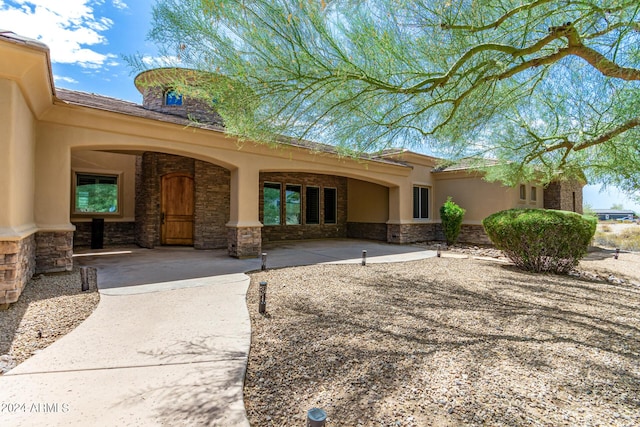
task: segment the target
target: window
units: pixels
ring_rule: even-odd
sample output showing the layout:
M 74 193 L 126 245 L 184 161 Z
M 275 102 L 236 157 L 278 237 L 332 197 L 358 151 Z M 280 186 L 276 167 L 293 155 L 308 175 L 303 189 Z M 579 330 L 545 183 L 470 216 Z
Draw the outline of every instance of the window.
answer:
M 277 183 L 265 183 L 264 186 L 263 196 L 264 204 L 263 225 L 280 225 L 280 207 L 281 185 Z
M 320 224 L 320 189 L 317 187 L 306 187 L 306 207 L 305 224 Z
M 413 217 L 417 219 L 429 219 L 429 191 L 428 187 L 413 186 Z
M 85 214 L 94 214 L 98 213 L 103 214 L 119 214 L 119 189 L 118 187 L 119 175 L 102 175 L 86 173 L 76 173 L 75 178 L 74 213 Z
M 537 188 L 533 186 L 531 187 L 530 196 L 530 200 L 533 202 L 537 201 Z
M 324 224 L 335 224 L 337 221 L 337 188 L 324 188 Z
M 521 186 L 520 184 L 520 199 L 522 200 L 526 200 L 526 187 L 523 183 Z
M 286 225 L 294 225 L 301 224 L 301 185 L 286 185 Z
M 183 98 L 181 94 L 178 94 L 175 90 L 171 89 L 170 89 L 165 92 L 165 94 L 164 101 L 166 106 L 181 106 L 183 102 Z

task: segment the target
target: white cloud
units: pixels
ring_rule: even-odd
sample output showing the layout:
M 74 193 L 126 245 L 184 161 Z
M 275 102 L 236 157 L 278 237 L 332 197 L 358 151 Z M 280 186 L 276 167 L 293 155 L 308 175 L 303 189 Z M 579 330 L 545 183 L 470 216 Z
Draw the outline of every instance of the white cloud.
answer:
M 176 56 L 159 56 L 155 57 L 146 55 L 142 57 L 142 62 L 149 67 L 162 67 L 179 66 L 181 62 L 180 58 Z
M 122 10 L 123 9 L 127 9 L 128 7 L 128 5 L 121 0 L 113 0 L 112 3 L 114 7 Z
M 61 63 L 77 64 L 86 68 L 100 68 L 106 61 L 118 56 L 111 54 L 104 54 L 90 48 L 90 46 L 107 44 L 107 39 L 102 33 L 113 26 L 113 21 L 107 17 L 94 17 L 93 5 L 99 3 L 92 0 L 14 0 L 6 2 L 0 1 L 0 26 L 21 35 L 36 39 L 48 45 L 50 49 L 52 62 Z
M 67 83 L 76 84 L 78 83 L 78 81 L 70 77 L 54 75 L 53 77 L 56 83 L 57 82 L 63 82 Z

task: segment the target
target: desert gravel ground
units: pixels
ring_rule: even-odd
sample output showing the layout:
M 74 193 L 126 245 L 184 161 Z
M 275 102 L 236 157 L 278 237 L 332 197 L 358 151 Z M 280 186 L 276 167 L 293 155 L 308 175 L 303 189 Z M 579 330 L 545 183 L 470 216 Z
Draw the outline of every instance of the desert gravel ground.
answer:
M 81 291 L 79 268 L 69 272 L 34 276 L 27 284 L 18 301 L 10 306 L 8 310 L 0 310 L 0 375 L 22 362 L 40 350 L 46 347 L 72 330 L 91 314 L 99 302 L 99 295 L 96 289 L 85 292 Z
M 245 389 L 245 403 L 252 426 L 303 426 L 307 409 L 321 406 L 328 414 L 327 426 L 432 426 L 483 425 L 507 426 L 529 425 L 640 426 L 640 253 L 623 253 L 614 261 L 612 251 L 592 251 L 580 265 L 581 278 L 549 275 L 533 275 L 518 271 L 504 262 L 477 260 L 474 256 L 499 256 L 499 252 L 484 248 L 455 248 L 444 257 L 400 264 L 309 266 L 254 273 L 247 300 L 252 319 L 253 337 Z M 76 327 L 94 310 L 100 298 L 96 291 L 81 293 L 78 270 L 68 273 L 34 276 L 18 302 L 0 313 L 0 371 L 19 363 Z M 257 283 L 268 280 L 268 316 L 258 315 Z
M 307 410 L 317 406 L 328 413 L 327 426 L 453 426 L 464 425 L 519 426 L 640 426 L 640 254 L 625 254 L 615 261 L 609 252 L 597 252 L 580 265 L 583 276 L 604 280 L 586 280 L 578 277 L 526 274 L 503 262 L 446 257 L 399 264 L 312 266 L 291 268 L 254 273 L 248 295 L 253 335 L 245 387 L 245 406 L 252 426 L 303 426 Z M 267 316 L 258 314 L 258 282 L 268 281 Z M 624 271 L 605 281 L 617 269 Z

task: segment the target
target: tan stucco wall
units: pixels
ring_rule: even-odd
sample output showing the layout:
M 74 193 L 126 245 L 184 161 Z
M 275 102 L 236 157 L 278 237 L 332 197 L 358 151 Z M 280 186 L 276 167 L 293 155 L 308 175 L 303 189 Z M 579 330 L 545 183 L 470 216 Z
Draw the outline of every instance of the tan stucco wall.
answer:
M 422 156 L 411 156 L 407 160 L 410 167 L 408 176 L 402 181 L 400 186 L 389 190 L 389 224 L 429 223 L 434 221 L 434 214 L 433 195 L 429 200 L 429 205 L 430 218 L 426 219 L 413 219 L 413 187 L 418 186 L 429 187 L 432 195 L 435 186 L 433 177 L 431 173 L 433 166 L 430 162 L 422 162 Z
M 347 221 L 352 222 L 375 223 L 386 223 L 389 218 L 389 192 L 387 187 L 372 183 L 354 179 L 348 179 L 347 184 L 347 193 L 348 197 L 347 208 Z
M 542 187 L 537 186 L 537 202 L 520 201 L 519 186 L 513 187 L 505 187 L 499 183 L 483 181 L 480 175 L 471 175 L 465 172 L 460 172 L 455 174 L 440 174 L 437 178 L 434 197 L 434 216 L 439 222 L 440 218 L 439 209 L 446 201 L 448 196 L 451 196 L 454 202 L 466 210 L 464 224 L 481 224 L 482 220 L 493 213 L 503 210 L 520 207 L 543 208 Z M 531 184 L 526 184 L 528 198 Z
M 259 171 L 265 171 L 323 173 L 365 180 L 391 186 L 405 185 L 410 168 L 376 162 L 362 162 L 294 147 L 272 148 L 261 144 L 246 142 L 239 146 L 236 141 L 218 132 L 207 131 L 101 111 L 66 105 L 56 105 L 45 114 L 38 126 L 38 159 L 43 161 L 38 180 L 36 216 L 38 223 L 50 227 L 63 226 L 65 216 L 68 220 L 70 201 L 70 190 L 63 198 L 57 198 L 57 188 L 71 189 L 70 172 L 63 176 L 56 174 L 66 163 L 71 171 L 70 153 L 78 151 L 107 150 L 116 151 L 154 151 L 191 157 L 225 167 L 231 171 L 231 187 L 230 226 L 259 226 Z M 411 190 L 404 192 L 408 206 L 404 211 L 411 215 Z
M 104 173 L 106 172 L 119 174 L 120 204 L 121 214 L 116 216 L 104 216 L 106 222 L 128 221 L 135 221 L 135 179 L 136 157 L 135 155 L 95 151 L 77 150 L 71 152 L 71 164 L 72 172 Z M 75 216 L 72 213 L 71 217 L 74 222 L 92 221 L 89 217 Z M 71 192 L 71 198 L 73 198 L 72 185 Z M 70 177 L 73 181 L 74 176 Z
M 20 238 L 35 231 L 34 216 L 33 212 L 34 206 L 35 173 L 34 169 L 35 149 L 35 137 L 34 118 L 18 85 L 12 81 L 0 79 L 0 97 L 3 101 L 0 105 L 0 157 L 0 238 Z

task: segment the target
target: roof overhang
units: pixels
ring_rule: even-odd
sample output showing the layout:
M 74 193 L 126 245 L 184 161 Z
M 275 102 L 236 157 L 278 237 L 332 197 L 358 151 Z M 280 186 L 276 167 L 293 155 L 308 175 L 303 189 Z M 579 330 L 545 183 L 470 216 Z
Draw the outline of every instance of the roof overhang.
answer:
M 0 78 L 15 81 L 19 87 L 28 105 L 35 117 L 40 118 L 45 111 L 51 107 L 55 93 L 49 52 L 49 48 L 41 42 L 20 36 L 10 31 L 0 29 L 0 56 L 4 65 L 0 69 Z

